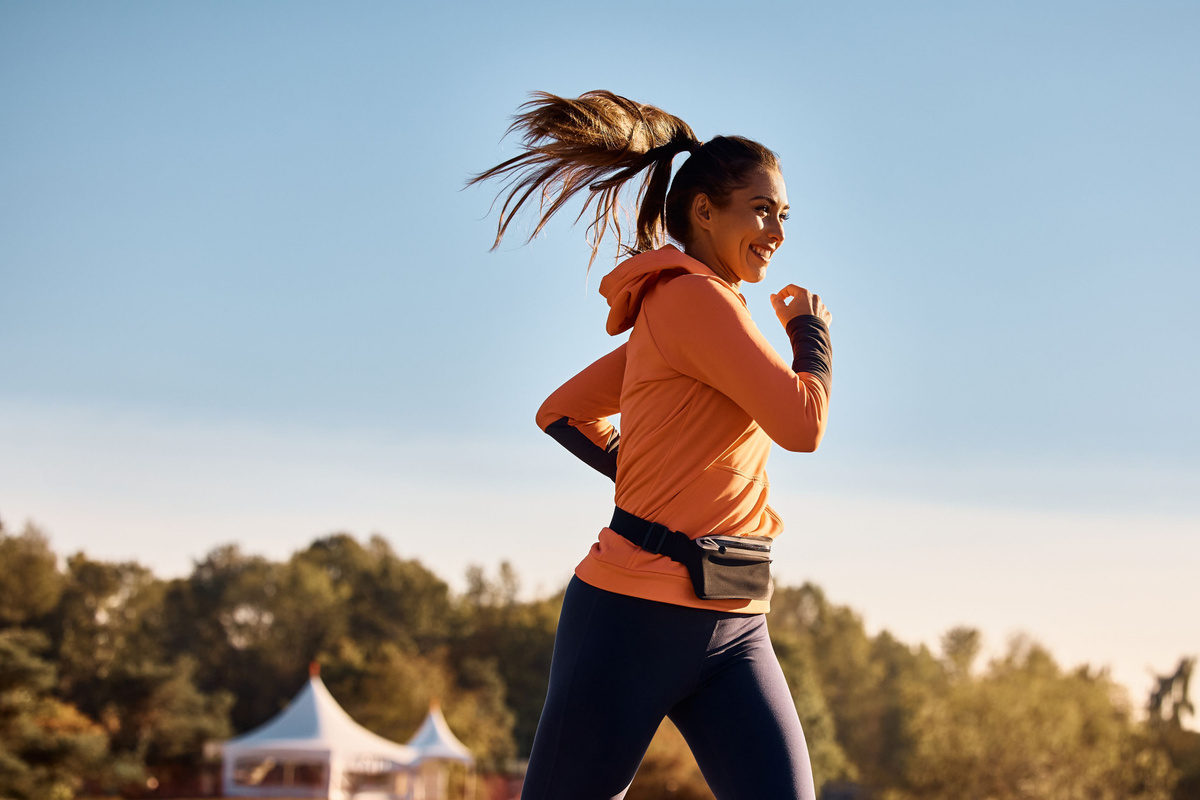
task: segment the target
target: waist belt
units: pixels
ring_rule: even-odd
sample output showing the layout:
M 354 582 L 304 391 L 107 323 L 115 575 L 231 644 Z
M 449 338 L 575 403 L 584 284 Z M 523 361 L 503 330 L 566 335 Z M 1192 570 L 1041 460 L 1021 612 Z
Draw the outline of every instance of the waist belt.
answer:
M 687 567 L 696 595 L 702 599 L 741 599 L 768 600 L 771 594 L 770 564 L 771 539 L 767 537 L 710 535 L 692 539 L 683 533 L 636 516 L 617 507 L 609 528 L 645 551 L 665 556 Z
M 691 553 L 695 546 L 691 539 L 684 533 L 672 530 L 661 524 L 649 521 L 616 507 L 609 528 L 647 552 L 664 555 L 680 563 L 687 564 Z

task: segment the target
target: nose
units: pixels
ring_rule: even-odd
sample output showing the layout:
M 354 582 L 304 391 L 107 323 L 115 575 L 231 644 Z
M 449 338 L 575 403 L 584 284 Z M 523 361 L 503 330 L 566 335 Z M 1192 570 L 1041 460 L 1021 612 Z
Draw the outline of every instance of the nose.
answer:
M 774 241 L 776 247 L 781 246 L 785 238 L 783 222 L 778 216 L 771 216 L 766 228 L 767 235 Z

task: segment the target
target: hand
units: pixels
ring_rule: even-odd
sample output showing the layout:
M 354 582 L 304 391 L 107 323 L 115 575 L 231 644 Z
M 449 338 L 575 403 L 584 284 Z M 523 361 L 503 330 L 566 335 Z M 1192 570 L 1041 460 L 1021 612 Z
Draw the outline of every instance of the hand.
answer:
M 819 296 L 793 284 L 789 284 L 777 293 L 770 295 L 770 302 L 776 314 L 782 325 L 786 326 L 789 321 L 795 317 L 808 314 L 816 316 L 825 322 L 827 326 L 832 324 L 832 315 L 824 305 Z

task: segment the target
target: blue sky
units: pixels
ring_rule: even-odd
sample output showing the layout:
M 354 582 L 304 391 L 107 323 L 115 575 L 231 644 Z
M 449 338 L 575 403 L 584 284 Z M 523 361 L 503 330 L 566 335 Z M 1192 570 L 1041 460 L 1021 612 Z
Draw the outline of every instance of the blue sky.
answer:
M 381 534 L 455 583 L 467 564 L 513 560 L 531 591 L 557 588 L 603 524 L 612 492 L 532 427 L 534 409 L 559 382 L 611 347 L 596 286 L 612 257 L 602 253 L 589 277 L 582 229 L 557 220 L 530 246 L 515 236 L 493 254 L 489 191 L 461 188 L 467 176 L 517 152 L 502 135 L 514 110 L 535 88 L 566 95 L 603 87 L 681 115 L 702 138 L 732 132 L 757 138 L 780 153 L 794 213 L 767 284 L 746 290 L 751 310 L 772 343 L 787 348 L 765 296 L 790 281 L 818 290 L 835 314 L 835 386 L 830 430 L 819 453 L 772 457 L 774 503 L 789 525 L 778 560 L 785 581 L 815 580 L 877 628 L 931 644 L 952 624 L 978 624 L 997 649 L 1017 629 L 1037 635 L 1064 661 L 1106 664 L 1141 697 L 1149 674 L 1200 648 L 1195 616 L 1200 555 L 1200 356 L 1200 235 L 1200 8 L 1185 2 L 683 4 L 105 3 L 0 3 L 0 442 L 0 516 L 11 529 L 35 521 L 60 551 L 140 561 L 173 575 L 222 541 L 279 558 L 332 530 Z

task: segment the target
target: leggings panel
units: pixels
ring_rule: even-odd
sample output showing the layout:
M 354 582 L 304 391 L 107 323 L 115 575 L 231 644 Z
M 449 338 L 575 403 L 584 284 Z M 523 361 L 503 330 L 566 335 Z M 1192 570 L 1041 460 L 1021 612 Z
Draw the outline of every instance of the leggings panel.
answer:
M 684 736 L 717 800 L 815 800 L 807 747 L 791 696 L 769 641 L 765 617 L 676 606 L 607 592 L 573 578 L 567 590 L 555 641 L 548 696 L 538 725 L 521 800 L 615 800 L 623 798 L 662 719 L 669 716 Z

